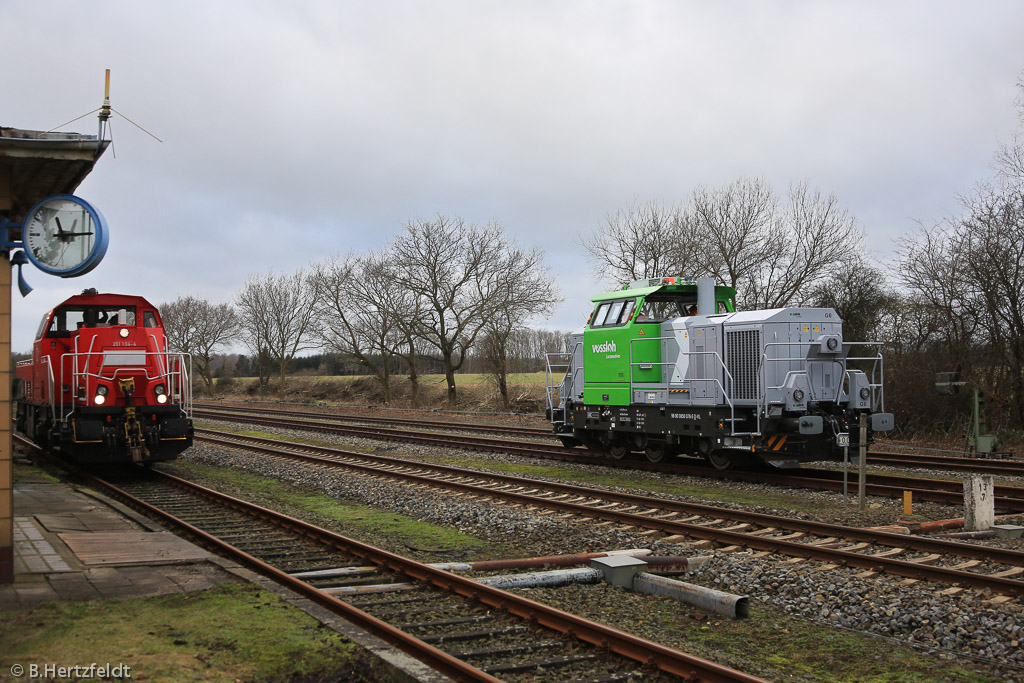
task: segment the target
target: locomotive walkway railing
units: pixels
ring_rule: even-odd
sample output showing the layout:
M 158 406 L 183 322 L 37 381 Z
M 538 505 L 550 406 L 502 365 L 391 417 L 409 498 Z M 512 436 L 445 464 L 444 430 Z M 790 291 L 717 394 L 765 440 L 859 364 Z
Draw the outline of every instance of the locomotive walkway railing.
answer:
M 569 351 L 555 352 L 549 352 L 545 354 L 546 366 L 545 382 L 546 386 L 546 397 L 549 414 L 553 416 L 556 405 L 555 390 L 558 390 L 557 404 L 561 405 L 565 396 L 571 396 L 575 386 L 575 375 L 583 368 L 576 368 L 571 377 L 569 372 L 572 368 L 572 359 L 582 344 L 578 341 Z M 552 381 L 556 374 L 561 374 L 561 380 L 556 384 Z M 561 367 L 565 371 L 558 372 Z M 552 359 L 557 359 L 554 363 Z
M 146 351 L 134 349 L 115 349 L 93 350 L 63 354 L 61 362 L 61 391 L 58 396 L 51 386 L 50 397 L 52 414 L 59 415 L 61 420 L 66 420 L 77 405 L 88 402 L 100 381 L 113 383 L 118 377 L 132 376 L 145 378 L 148 383 L 165 381 L 167 393 L 172 400 L 177 397 L 177 405 L 190 417 L 192 410 L 192 393 L 185 361 L 186 355 L 191 362 L 190 354 Z M 63 369 L 69 359 L 71 367 L 71 375 L 69 384 L 64 384 Z M 76 393 L 81 385 L 85 395 L 76 402 Z M 69 403 L 65 401 L 65 393 L 72 397 Z
M 727 420 L 730 424 L 731 436 L 756 434 L 735 431 L 735 406 L 731 397 L 717 375 L 712 377 L 694 377 L 686 378 L 687 382 L 696 382 L 705 383 L 717 388 L 730 409 L 730 416 Z M 641 339 L 637 338 L 630 340 L 630 397 L 632 402 L 634 392 L 639 384 L 648 384 L 633 381 L 633 366 L 641 366 L 641 369 L 648 369 L 642 366 L 676 366 L 676 361 L 665 361 L 657 362 L 647 361 L 633 362 L 633 342 L 672 340 L 676 337 L 657 337 Z M 712 356 L 718 361 L 718 365 L 731 384 L 733 381 L 732 376 L 721 357 L 716 351 L 681 351 L 680 355 L 688 357 L 693 356 Z M 672 381 L 666 381 L 662 372 L 662 382 L 657 383 L 657 388 L 669 389 Z M 713 405 L 718 397 L 717 390 L 711 400 Z M 701 374 L 708 374 L 705 363 Z M 690 405 L 703 405 L 700 403 L 694 403 L 692 399 Z M 640 387 L 641 391 L 650 387 Z
M 805 347 L 809 349 L 819 342 L 811 340 L 805 342 L 767 342 L 761 354 L 758 371 L 760 380 L 765 389 L 762 394 L 757 415 L 757 422 L 759 431 L 762 414 L 767 414 L 769 403 L 769 391 L 784 391 L 790 377 L 799 374 L 807 374 L 806 368 L 799 370 L 788 370 L 784 376 L 780 385 L 767 386 L 767 370 L 769 363 L 798 362 L 807 363 L 808 355 L 772 358 L 768 358 L 768 348 L 774 346 Z M 841 359 L 832 359 L 831 363 L 839 365 L 843 374 L 843 380 L 838 382 L 831 400 L 839 403 L 843 387 L 850 380 L 851 374 L 847 364 L 851 361 L 867 361 L 873 363 L 868 386 L 871 392 L 871 411 L 884 411 L 884 363 L 880 349 L 875 356 L 847 356 Z M 881 346 L 881 342 L 843 342 L 843 346 Z

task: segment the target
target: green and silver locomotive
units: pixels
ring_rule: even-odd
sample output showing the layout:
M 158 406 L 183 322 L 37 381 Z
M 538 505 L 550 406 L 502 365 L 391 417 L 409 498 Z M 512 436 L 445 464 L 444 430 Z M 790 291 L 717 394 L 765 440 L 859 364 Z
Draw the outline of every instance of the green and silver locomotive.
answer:
M 633 282 L 624 289 L 592 297 L 594 306 L 586 327 L 570 336 L 570 351 L 548 355 L 548 415 L 556 433 L 566 445 L 582 445 L 621 458 L 632 452 L 643 452 L 652 463 L 674 454 L 700 454 L 720 469 L 764 461 L 783 468 L 807 461 L 841 459 L 845 448 L 857 449 L 863 432 L 866 446 L 875 432 L 893 429 L 893 415 L 884 412 L 883 365 L 878 343 L 844 341 L 840 317 L 830 308 L 789 308 L 736 312 L 734 288 L 716 285 L 711 278 L 690 279 L 670 277 Z

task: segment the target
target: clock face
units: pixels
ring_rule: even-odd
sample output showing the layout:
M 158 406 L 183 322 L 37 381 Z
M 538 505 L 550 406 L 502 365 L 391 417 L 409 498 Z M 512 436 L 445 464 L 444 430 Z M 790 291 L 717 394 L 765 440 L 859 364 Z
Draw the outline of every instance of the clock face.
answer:
M 105 252 L 107 241 L 105 221 L 93 207 L 79 198 L 69 195 L 63 195 L 44 200 L 34 207 L 25 221 L 22 230 L 23 243 L 29 259 L 43 271 L 66 277 L 81 275 L 91 270 L 97 265 Z

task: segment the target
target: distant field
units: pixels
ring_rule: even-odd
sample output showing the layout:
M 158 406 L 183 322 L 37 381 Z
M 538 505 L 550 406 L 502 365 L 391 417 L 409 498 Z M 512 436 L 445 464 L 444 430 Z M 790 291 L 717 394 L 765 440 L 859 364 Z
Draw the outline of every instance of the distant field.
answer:
M 372 374 L 365 375 L 341 375 L 337 376 L 319 375 L 305 375 L 297 377 L 290 376 L 289 380 L 355 382 L 361 380 L 377 381 Z M 536 372 L 534 373 L 509 373 L 507 383 L 515 385 L 532 385 L 545 386 L 545 372 Z M 486 384 L 493 381 L 493 376 L 480 373 L 457 373 L 455 377 L 457 386 L 466 385 L 468 386 Z M 418 376 L 420 383 L 424 385 L 433 384 L 444 384 L 446 379 L 444 374 L 427 374 Z M 393 375 L 391 381 L 397 383 L 407 382 L 407 375 Z M 255 381 L 256 377 L 237 377 L 238 381 Z M 276 381 L 276 376 L 272 378 L 272 383 Z
M 544 386 L 545 382 L 545 373 L 509 373 L 507 380 L 509 385 Z M 468 373 L 455 375 L 456 386 L 473 386 L 484 385 L 494 382 L 492 375 Z M 442 374 L 429 374 L 419 376 L 420 383 L 424 385 L 435 384 L 446 384 L 446 377 Z M 373 379 L 373 376 L 334 376 L 329 378 L 340 380 Z M 407 377 L 403 375 L 392 379 L 403 382 L 407 382 Z
M 287 377 L 285 400 L 377 404 L 383 403 L 383 393 L 380 383 L 371 375 L 350 375 L 334 376 L 301 375 Z M 485 374 L 467 373 L 455 375 L 459 407 L 469 409 L 503 409 L 493 376 Z M 545 400 L 545 372 L 510 374 L 507 380 L 512 410 L 528 412 L 542 412 Z M 260 394 L 257 378 L 221 378 L 216 384 L 216 394 L 223 397 L 240 396 L 253 397 L 259 395 L 273 398 L 278 395 L 278 380 L 272 376 L 268 389 Z M 419 407 L 436 406 L 447 401 L 447 386 L 444 374 L 419 375 L 420 398 Z M 391 405 L 404 407 L 411 404 L 410 384 L 406 375 L 391 376 Z

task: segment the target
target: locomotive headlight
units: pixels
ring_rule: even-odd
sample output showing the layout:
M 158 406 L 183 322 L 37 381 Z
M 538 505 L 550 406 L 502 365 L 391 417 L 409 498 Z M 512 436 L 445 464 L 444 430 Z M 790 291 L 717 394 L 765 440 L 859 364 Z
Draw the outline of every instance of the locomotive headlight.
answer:
M 119 333 L 120 337 L 125 338 L 129 337 L 129 330 L 126 328 L 120 328 Z
M 154 392 L 156 395 L 156 399 L 158 403 L 162 404 L 166 403 L 168 399 L 164 385 L 161 384 L 154 387 Z
M 798 388 L 794 390 L 792 396 L 794 401 L 799 403 L 803 401 L 805 394 L 803 390 Z
M 97 405 L 103 405 L 105 402 L 105 396 L 100 394 L 97 394 L 94 398 L 94 404 Z
M 835 351 L 838 346 L 838 339 L 834 337 L 829 337 L 826 342 L 827 348 L 831 351 Z
M 860 398 L 863 400 L 867 400 L 870 395 L 870 391 L 868 387 L 862 387 L 859 392 Z
M 98 385 L 96 391 L 97 395 L 104 396 L 108 393 L 108 389 L 106 386 L 102 385 Z

